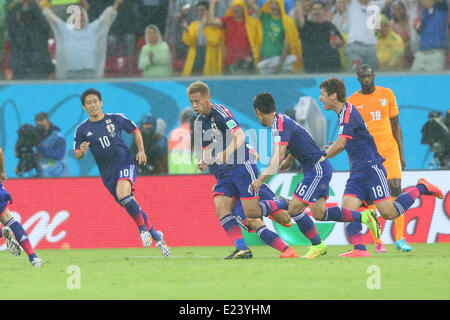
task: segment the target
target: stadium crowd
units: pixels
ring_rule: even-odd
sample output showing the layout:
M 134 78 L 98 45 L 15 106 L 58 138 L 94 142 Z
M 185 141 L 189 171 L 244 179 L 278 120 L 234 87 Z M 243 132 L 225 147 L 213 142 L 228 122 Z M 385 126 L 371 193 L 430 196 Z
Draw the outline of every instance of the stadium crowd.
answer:
M 315 73 L 350 71 L 365 63 L 378 71 L 440 71 L 450 67 L 448 0 L 219 0 L 0 0 L 0 15 L 1 71 L 3 80 L 40 79 L 89 79 L 119 77 L 143 77 L 148 78 L 191 75 Z

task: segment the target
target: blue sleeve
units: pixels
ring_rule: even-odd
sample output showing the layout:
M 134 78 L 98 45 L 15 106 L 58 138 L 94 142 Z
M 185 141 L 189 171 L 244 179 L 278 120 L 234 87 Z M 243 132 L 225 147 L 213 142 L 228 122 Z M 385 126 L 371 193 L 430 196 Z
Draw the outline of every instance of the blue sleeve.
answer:
M 214 119 L 218 127 L 224 130 L 230 130 L 232 134 L 235 131 L 240 128 L 240 126 L 238 122 L 234 117 L 229 110 L 224 107 L 223 108 L 219 107 L 216 110 Z
M 119 125 L 120 129 L 125 130 L 126 132 L 130 134 L 136 131 L 138 127 L 137 126 L 134 122 L 127 118 L 122 114 L 116 114 L 115 119 Z
M 348 139 L 352 139 L 354 134 L 354 131 L 358 124 L 357 121 L 356 114 L 352 111 L 353 107 L 348 107 L 345 111 L 345 113 L 339 119 L 339 127 L 338 136 L 343 136 L 347 138 Z
M 283 145 L 288 145 L 292 134 L 292 126 L 289 122 L 288 120 L 281 116 L 278 116 L 275 129 L 273 130 L 272 131 L 273 140 L 274 144 Z
M 83 142 L 82 137 L 81 131 L 80 127 L 77 127 L 74 136 L 74 140 L 73 149 L 74 151 L 78 149 L 79 151 L 81 143 Z

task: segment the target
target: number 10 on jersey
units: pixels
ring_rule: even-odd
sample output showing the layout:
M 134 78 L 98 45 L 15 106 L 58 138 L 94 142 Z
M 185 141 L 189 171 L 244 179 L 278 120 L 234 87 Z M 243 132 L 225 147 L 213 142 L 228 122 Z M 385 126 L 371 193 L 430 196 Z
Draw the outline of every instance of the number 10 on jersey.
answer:
M 103 149 L 105 149 L 105 148 L 110 146 L 110 142 L 108 136 L 102 136 L 104 137 L 100 137 L 99 140 Z

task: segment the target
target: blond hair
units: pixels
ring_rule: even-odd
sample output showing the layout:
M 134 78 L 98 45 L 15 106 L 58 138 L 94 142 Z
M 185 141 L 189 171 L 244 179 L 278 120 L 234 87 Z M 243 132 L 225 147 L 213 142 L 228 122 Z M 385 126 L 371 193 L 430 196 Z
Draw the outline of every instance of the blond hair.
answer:
M 208 85 L 201 81 L 197 81 L 195 82 L 194 82 L 188 87 L 187 92 L 188 95 L 191 95 L 195 93 L 199 92 L 202 96 L 209 95 L 209 89 Z

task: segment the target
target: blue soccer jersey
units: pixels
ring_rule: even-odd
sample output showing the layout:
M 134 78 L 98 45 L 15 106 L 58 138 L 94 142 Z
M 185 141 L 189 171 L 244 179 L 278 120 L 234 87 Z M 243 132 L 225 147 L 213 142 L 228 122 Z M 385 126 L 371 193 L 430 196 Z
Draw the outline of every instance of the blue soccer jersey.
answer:
M 103 119 L 99 121 L 93 122 L 87 119 L 76 128 L 74 139 L 74 150 L 79 149 L 82 142 L 90 142 L 89 148 L 93 155 L 98 166 L 102 178 L 113 175 L 115 177 L 119 169 L 126 164 L 134 164 L 134 158 L 125 143 L 122 137 L 122 130 L 128 133 L 134 133 L 138 128 L 134 122 L 126 118 L 124 115 L 115 113 L 106 113 Z
M 8 191 L 5 189 L 2 183 L 0 183 L 0 216 L 5 212 L 9 204 L 12 204 L 12 198 Z
M 307 130 L 289 117 L 280 113 L 276 113 L 272 126 L 272 133 L 274 144 L 285 145 L 291 154 L 299 161 L 302 166 L 304 171 L 314 168 L 315 164 L 319 161 L 322 156 L 326 156 L 326 152 L 320 149 L 320 148 L 311 137 Z
M 348 139 L 345 147 L 349 157 L 351 165 L 351 171 L 359 170 L 369 166 L 382 163 L 384 160 L 377 151 L 377 148 L 373 138 L 370 134 L 364 121 L 361 115 L 353 105 L 347 102 L 338 114 L 339 120 L 339 131 L 338 135 L 346 137 Z
M 197 118 L 194 125 L 195 135 L 201 138 L 203 149 L 208 148 L 213 148 L 212 156 L 215 157 L 218 153 L 223 152 L 230 145 L 233 140 L 233 133 L 238 129 L 240 129 L 240 125 L 231 113 L 225 106 L 217 104 L 213 104 L 210 114 L 206 116 L 200 114 Z M 236 165 L 243 164 L 249 160 L 249 149 L 245 143 L 234 152 L 233 156 L 229 156 L 226 164 L 219 164 L 215 163 L 209 166 L 210 170 L 217 178 L 234 169 Z

